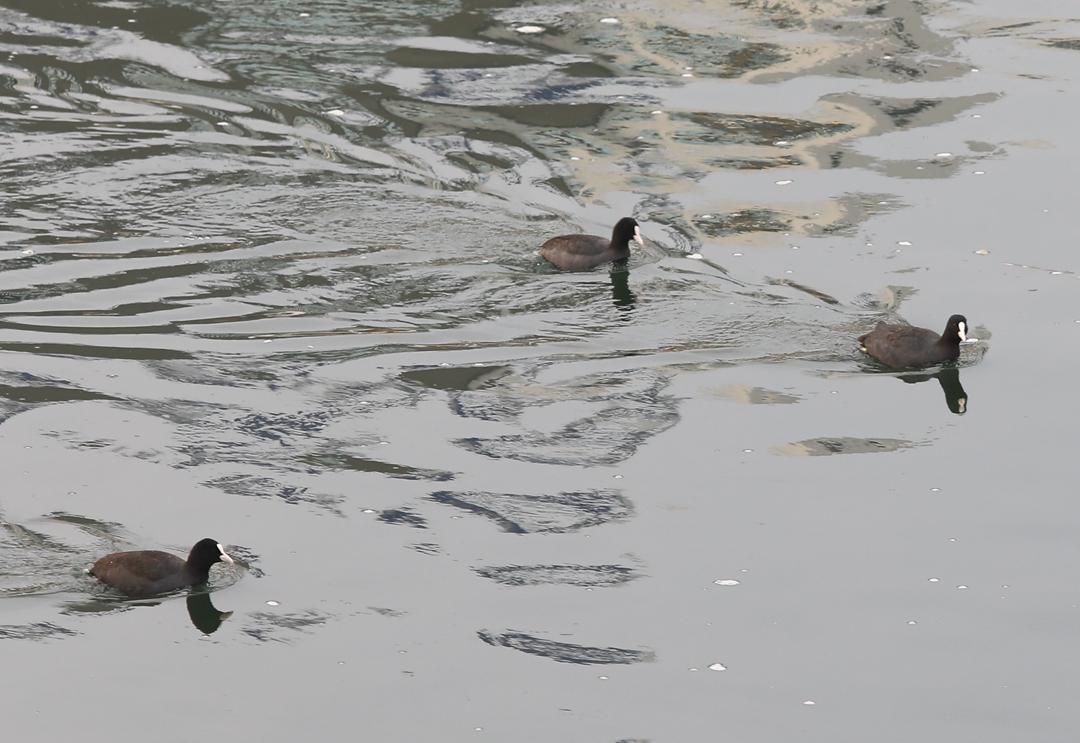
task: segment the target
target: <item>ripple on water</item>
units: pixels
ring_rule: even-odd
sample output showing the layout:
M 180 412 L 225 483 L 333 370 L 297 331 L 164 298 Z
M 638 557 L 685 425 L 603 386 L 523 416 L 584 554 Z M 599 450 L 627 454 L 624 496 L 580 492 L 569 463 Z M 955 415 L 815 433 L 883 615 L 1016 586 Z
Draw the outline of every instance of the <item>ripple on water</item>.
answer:
M 482 630 L 477 633 L 480 639 L 490 645 L 510 648 L 527 654 L 541 656 L 557 662 L 584 665 L 634 664 L 655 661 L 655 654 L 648 650 L 638 650 L 613 647 L 603 647 L 589 646 L 551 640 L 525 633 L 512 631 L 497 633 L 486 630 Z

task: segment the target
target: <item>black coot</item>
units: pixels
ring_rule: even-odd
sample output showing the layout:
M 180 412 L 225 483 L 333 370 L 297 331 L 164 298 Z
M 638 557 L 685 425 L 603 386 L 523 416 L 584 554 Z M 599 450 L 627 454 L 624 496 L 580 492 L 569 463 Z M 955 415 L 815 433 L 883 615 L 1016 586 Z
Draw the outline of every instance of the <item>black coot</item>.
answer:
M 871 332 L 859 338 L 861 349 L 879 361 L 891 367 L 899 369 L 926 366 L 956 360 L 959 356 L 959 344 L 967 338 L 967 319 L 962 315 L 953 315 L 949 319 L 944 332 L 940 336 L 932 330 L 904 325 L 892 325 L 882 322 Z
M 624 217 L 615 224 L 610 240 L 599 236 L 581 234 L 565 235 L 552 238 L 543 244 L 540 249 L 540 255 L 559 269 L 575 271 L 590 269 L 603 264 L 627 259 L 630 254 L 629 241 L 634 240 L 640 245 L 644 245 L 638 223 L 632 217 Z
M 88 572 L 104 583 L 134 597 L 155 595 L 206 582 L 212 565 L 218 561 L 234 562 L 217 541 L 207 538 L 199 541 L 192 548 L 186 561 L 172 554 L 155 550 L 122 552 L 109 554 L 96 561 Z

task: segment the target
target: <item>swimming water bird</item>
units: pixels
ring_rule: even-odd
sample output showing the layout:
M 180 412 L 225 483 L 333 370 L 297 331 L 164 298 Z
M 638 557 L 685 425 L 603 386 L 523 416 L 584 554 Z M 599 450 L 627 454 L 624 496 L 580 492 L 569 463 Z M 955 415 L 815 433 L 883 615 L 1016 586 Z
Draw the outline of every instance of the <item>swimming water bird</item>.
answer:
M 629 241 L 634 240 L 640 245 L 644 245 L 639 226 L 635 219 L 625 216 L 615 224 L 610 240 L 599 236 L 580 234 L 565 235 L 551 238 L 542 245 L 539 252 L 541 256 L 559 269 L 574 271 L 587 270 L 603 264 L 627 259 L 630 254 Z
M 956 360 L 959 356 L 959 344 L 967 339 L 967 319 L 962 315 L 952 315 L 948 320 L 945 330 L 940 336 L 933 330 L 904 325 L 892 325 L 882 322 L 871 332 L 860 337 L 859 342 L 862 350 L 879 361 L 891 367 L 899 369 L 926 366 Z
M 227 554 L 221 544 L 212 539 L 202 539 L 193 546 L 186 561 L 174 555 L 161 551 L 153 550 L 112 553 L 97 560 L 88 572 L 102 582 L 130 596 L 139 597 L 155 595 L 207 582 L 211 565 L 220 561 L 234 563 L 233 558 Z

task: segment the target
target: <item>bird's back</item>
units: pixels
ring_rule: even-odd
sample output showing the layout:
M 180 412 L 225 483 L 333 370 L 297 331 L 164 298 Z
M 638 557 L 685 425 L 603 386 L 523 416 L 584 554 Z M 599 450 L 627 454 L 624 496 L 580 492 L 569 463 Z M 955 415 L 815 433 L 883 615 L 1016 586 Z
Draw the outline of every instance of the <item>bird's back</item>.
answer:
M 541 246 L 540 255 L 558 268 L 566 270 L 583 270 L 614 261 L 624 256 L 619 256 L 611 247 L 610 240 L 594 235 L 575 234 L 559 236 L 550 239 Z
M 130 595 L 148 595 L 171 591 L 191 584 L 185 561 L 177 556 L 161 551 L 152 550 L 109 554 L 99 559 L 90 569 L 90 573 L 104 583 Z

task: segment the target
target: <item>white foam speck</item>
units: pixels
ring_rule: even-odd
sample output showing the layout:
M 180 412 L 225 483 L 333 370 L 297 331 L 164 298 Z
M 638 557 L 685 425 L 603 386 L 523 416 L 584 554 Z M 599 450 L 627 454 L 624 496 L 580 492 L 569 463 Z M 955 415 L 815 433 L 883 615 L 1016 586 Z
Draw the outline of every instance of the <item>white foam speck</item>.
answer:
M 612 17 L 607 17 L 600 19 L 600 22 L 606 24 L 619 24 L 620 22 L 618 18 Z
M 311 14 L 307 12 L 301 12 L 300 14 L 299 12 L 299 17 L 303 18 L 310 17 Z
M 601 680 L 608 680 L 609 678 L 609 677 L 605 675 L 602 675 L 598 677 Z
M 792 143 L 786 140 L 778 140 L 774 142 L 775 147 L 776 146 L 788 146 Z
M 985 174 L 985 171 L 977 170 L 978 171 L 974 171 L 974 175 L 980 176 Z
M 984 249 L 978 249 L 974 251 L 974 254 L 982 256 L 989 255 L 990 250 Z
M 719 579 L 714 581 L 714 584 L 722 586 L 735 586 L 740 584 L 740 581 L 733 579 Z
M 580 159 L 580 157 L 576 156 L 571 156 L 570 159 L 572 161 L 579 161 Z
M 691 73 L 687 72 L 686 73 L 682 73 L 681 77 L 687 78 L 691 78 L 695 76 Z
M 534 25 L 524 25 L 515 28 L 514 30 L 519 33 L 526 34 L 534 34 L 543 33 L 546 29 L 546 27 Z
M 967 590 L 969 586 L 962 584 L 956 586 L 957 590 Z
M 663 114 L 663 111 L 661 110 L 655 110 L 650 113 L 653 115 L 658 115 Z
M 363 509 L 362 512 L 363 513 L 369 514 L 377 512 L 373 509 Z
M 727 667 L 722 664 L 718 662 L 718 663 L 711 664 L 708 668 L 712 671 L 726 671 Z
M 910 246 L 913 244 L 909 241 L 898 241 L 897 244 L 901 246 Z
M 740 252 L 736 252 L 732 254 L 735 257 L 741 257 L 743 254 Z
M 27 256 L 34 255 L 35 253 L 36 252 L 32 249 L 28 248 L 21 251 L 21 254 Z
M 928 579 L 928 582 L 935 583 L 939 582 L 941 580 L 940 579 L 936 577 L 932 577 Z
M 217 125 L 220 126 L 229 126 L 229 122 L 217 122 Z
M 805 706 L 812 706 L 817 705 L 815 704 L 817 703 L 812 700 L 806 700 L 801 703 Z
M 916 625 L 918 621 L 914 620 L 908 620 L 907 624 L 910 625 Z
M 332 109 L 325 112 L 329 115 L 338 116 L 344 116 L 344 111 L 340 109 Z
M 271 606 L 278 606 L 281 604 L 277 601 L 273 600 L 268 600 L 267 602 L 266 600 L 266 605 Z
M 789 179 L 784 179 L 786 180 L 779 180 L 774 183 L 778 185 L 782 186 L 791 184 L 793 181 Z
M 937 158 L 949 158 L 953 157 L 952 153 L 948 152 L 941 152 L 935 154 L 936 159 Z
M 686 256 L 690 259 L 699 260 L 703 260 L 703 258 L 702 254 L 698 253 L 693 253 Z M 1080 323 L 1080 320 L 1076 321 Z

